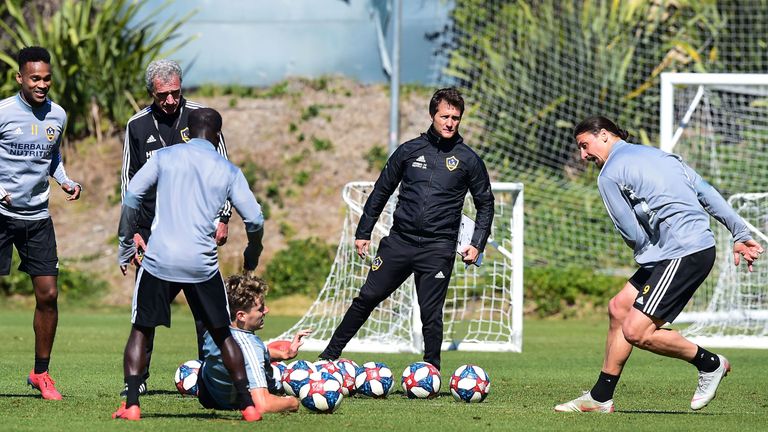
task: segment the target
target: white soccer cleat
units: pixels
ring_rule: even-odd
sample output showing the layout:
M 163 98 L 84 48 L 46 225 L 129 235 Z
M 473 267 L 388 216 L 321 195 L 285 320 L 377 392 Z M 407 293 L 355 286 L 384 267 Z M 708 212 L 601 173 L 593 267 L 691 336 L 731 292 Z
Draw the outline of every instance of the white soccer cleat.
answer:
M 698 381 L 698 385 L 690 404 L 692 410 L 698 410 L 707 406 L 709 402 L 715 398 L 717 389 L 723 377 L 725 377 L 731 369 L 729 361 L 723 356 L 718 354 L 720 361 L 720 365 L 714 372 L 703 372 L 699 371 Z
M 590 392 L 584 392 L 582 396 L 571 401 L 558 405 L 553 409 L 557 412 L 593 412 L 610 413 L 614 412 L 614 405 L 612 399 L 604 402 L 599 402 L 593 399 Z

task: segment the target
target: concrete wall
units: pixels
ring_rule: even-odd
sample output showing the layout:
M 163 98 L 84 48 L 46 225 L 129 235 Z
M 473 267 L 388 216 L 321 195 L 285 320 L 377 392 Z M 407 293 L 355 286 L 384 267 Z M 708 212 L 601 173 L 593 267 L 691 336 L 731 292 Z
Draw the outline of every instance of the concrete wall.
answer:
M 197 35 L 196 39 L 171 56 L 185 68 L 185 87 L 209 83 L 260 86 L 269 85 L 291 76 L 315 77 L 332 74 L 341 74 L 367 83 L 388 81 L 381 62 L 374 10 L 386 11 L 388 0 L 176 0 L 155 19 L 162 21 L 172 14 L 182 16 L 193 8 L 198 11 L 180 30 L 181 36 Z M 448 21 L 453 2 L 448 0 L 403 0 L 402 12 L 401 67 L 401 82 L 432 84 L 436 75 L 434 55 L 439 39 L 427 39 L 442 30 Z M 143 17 L 160 4 L 164 0 L 150 0 L 142 11 Z M 386 32 L 391 36 L 391 29 L 384 28 Z M 386 45 L 391 48 L 389 36 Z

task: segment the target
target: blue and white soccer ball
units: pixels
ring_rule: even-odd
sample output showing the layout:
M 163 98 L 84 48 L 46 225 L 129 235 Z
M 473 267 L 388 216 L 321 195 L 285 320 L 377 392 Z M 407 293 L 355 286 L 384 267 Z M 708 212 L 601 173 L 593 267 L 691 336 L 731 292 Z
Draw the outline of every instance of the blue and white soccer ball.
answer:
M 202 362 L 199 360 L 189 360 L 180 365 L 175 372 L 174 379 L 176 387 L 179 392 L 182 396 L 196 397 L 198 394 L 198 379 L 199 371 L 202 366 Z
M 490 391 L 490 379 L 486 372 L 480 367 L 476 365 L 467 364 L 459 367 L 453 374 L 450 381 L 450 390 L 455 400 L 460 402 L 473 403 L 477 403 L 482 402 L 486 398 Z
M 390 369 L 384 363 L 374 362 L 366 362 L 358 368 L 355 380 L 356 391 L 361 395 L 376 398 L 386 398 L 392 389 L 393 385 L 393 375 Z
M 283 388 L 286 394 L 293 396 L 298 396 L 300 388 L 308 381 L 311 373 L 318 372 L 312 362 L 301 360 L 297 360 L 288 365 L 282 375 Z
M 325 360 L 319 360 L 315 362 L 314 361 L 314 365 L 319 372 L 323 372 L 324 371 L 330 374 L 333 378 L 337 379 L 340 383 L 343 381 L 343 377 L 338 365 L 335 361 Z
M 359 366 L 353 361 L 345 358 L 341 358 L 335 361 L 342 379 L 342 394 L 345 396 L 350 396 L 356 393 L 355 379 Z
M 415 362 L 405 368 L 402 374 L 402 379 L 401 383 L 404 392 L 408 398 L 433 398 L 439 394 L 441 383 L 440 373 L 435 366 L 426 362 Z
M 299 391 L 299 397 L 302 405 L 313 412 L 322 413 L 331 413 L 339 407 L 343 399 L 343 395 L 341 391 L 341 383 L 329 373 L 324 371 L 319 371 L 311 374 L 301 387 Z
M 273 390 L 278 394 L 283 394 L 284 392 L 283 384 L 282 379 L 283 372 L 286 370 L 287 366 L 284 362 L 280 361 L 271 362 L 272 374 L 274 381 L 274 386 Z

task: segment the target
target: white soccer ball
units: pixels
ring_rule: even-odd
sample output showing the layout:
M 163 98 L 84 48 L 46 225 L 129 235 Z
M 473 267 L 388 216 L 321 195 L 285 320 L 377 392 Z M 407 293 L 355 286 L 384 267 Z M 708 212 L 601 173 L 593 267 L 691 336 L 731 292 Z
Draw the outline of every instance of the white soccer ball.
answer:
M 435 366 L 426 362 L 415 362 L 404 369 L 401 382 L 404 393 L 410 398 L 433 398 L 439 394 L 441 383 L 440 373 Z
M 356 391 L 361 395 L 376 398 L 386 398 L 393 386 L 393 375 L 390 369 L 384 363 L 374 362 L 367 362 L 358 368 L 355 380 Z
M 455 400 L 468 403 L 477 403 L 482 402 L 486 398 L 490 391 L 490 379 L 486 372 L 480 367 L 476 365 L 467 364 L 459 367 L 453 374 L 450 381 L 450 390 Z
M 177 389 L 182 396 L 196 397 L 198 394 L 198 379 L 199 371 L 202 366 L 202 362 L 199 360 L 189 360 L 180 365 L 177 369 L 174 376 L 174 381 Z
M 325 372 L 329 373 L 332 377 L 336 379 L 342 384 L 343 378 L 342 374 L 336 362 L 328 360 L 319 360 L 313 363 L 318 372 Z
M 283 388 L 286 394 L 293 396 L 298 396 L 300 388 L 307 382 L 311 373 L 318 372 L 312 362 L 304 360 L 297 360 L 288 365 L 282 375 Z
M 341 383 L 329 373 L 324 371 L 313 372 L 300 388 L 299 393 L 299 397 L 302 404 L 308 409 L 314 412 L 321 413 L 331 413 L 339 407 L 343 399 L 343 395 L 341 391 Z
M 349 396 L 354 395 L 356 391 L 355 380 L 359 366 L 353 361 L 345 358 L 341 358 L 336 361 L 336 364 L 342 377 L 342 394 L 345 396 Z
M 284 393 L 282 378 L 283 372 L 286 370 L 287 366 L 284 362 L 280 361 L 272 361 L 271 364 L 272 372 L 272 376 L 274 381 L 274 385 L 273 390 L 278 394 Z

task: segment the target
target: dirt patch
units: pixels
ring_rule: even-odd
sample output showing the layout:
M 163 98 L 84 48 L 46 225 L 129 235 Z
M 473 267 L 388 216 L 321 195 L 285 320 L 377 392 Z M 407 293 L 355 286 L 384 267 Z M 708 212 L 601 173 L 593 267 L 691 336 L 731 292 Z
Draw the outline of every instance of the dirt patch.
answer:
M 329 243 L 337 243 L 343 221 L 344 209 L 340 194 L 344 184 L 350 181 L 376 179 L 378 171 L 369 167 L 366 156 L 373 146 L 387 146 L 389 119 L 389 98 L 387 88 L 381 85 L 363 85 L 341 77 L 322 82 L 299 80 L 290 81 L 284 95 L 272 98 L 236 98 L 225 96 L 210 98 L 191 98 L 219 110 L 224 120 L 224 131 L 231 160 L 241 166 L 250 166 L 255 180 L 253 190 L 257 197 L 270 208 L 270 216 L 265 225 L 265 250 L 259 268 L 262 272 L 273 255 L 292 238 L 317 237 Z M 119 177 L 122 158 L 122 134 L 97 143 L 91 140 L 75 143 L 74 149 L 67 152 L 66 166 L 70 176 L 84 185 L 83 199 L 73 203 L 66 202 L 61 191 L 52 192 L 51 205 L 62 263 L 93 272 L 110 283 L 111 291 L 105 300 L 107 304 L 128 304 L 133 293 L 133 276 L 122 277 L 116 264 L 116 234 L 120 208 L 115 197 L 119 192 Z M 410 139 L 425 130 L 429 124 L 427 108 L 430 91 L 406 91 L 401 98 L 401 140 Z M 244 227 L 238 215 L 230 223 L 230 241 L 219 250 L 224 275 L 236 272 L 242 264 L 242 252 L 245 245 Z

